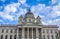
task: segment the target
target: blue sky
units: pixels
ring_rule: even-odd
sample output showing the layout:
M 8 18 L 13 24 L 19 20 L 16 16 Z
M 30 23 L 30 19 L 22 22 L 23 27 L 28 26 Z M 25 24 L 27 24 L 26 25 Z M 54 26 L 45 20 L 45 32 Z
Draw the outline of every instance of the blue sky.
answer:
M 42 18 L 41 19 L 42 24 L 47 25 L 58 25 L 58 26 L 60 30 L 60 0 L 0 0 L 0 24 L 18 24 L 18 18 L 21 14 L 22 15 L 24 16 L 30 7 L 31 11 L 32 13 L 33 11 L 34 16 L 37 17 L 38 15 Z

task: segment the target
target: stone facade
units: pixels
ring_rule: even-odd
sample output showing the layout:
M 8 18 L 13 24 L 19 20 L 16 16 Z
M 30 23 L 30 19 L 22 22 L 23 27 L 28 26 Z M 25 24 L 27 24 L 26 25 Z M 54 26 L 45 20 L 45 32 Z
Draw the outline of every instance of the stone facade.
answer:
M 57 25 L 43 25 L 41 22 L 41 18 L 38 16 L 36 19 L 33 14 L 30 10 L 29 10 L 23 18 L 22 14 L 18 19 L 18 22 L 20 22 L 16 25 L 1 25 L 0 28 L 0 39 L 58 39 L 58 29 Z

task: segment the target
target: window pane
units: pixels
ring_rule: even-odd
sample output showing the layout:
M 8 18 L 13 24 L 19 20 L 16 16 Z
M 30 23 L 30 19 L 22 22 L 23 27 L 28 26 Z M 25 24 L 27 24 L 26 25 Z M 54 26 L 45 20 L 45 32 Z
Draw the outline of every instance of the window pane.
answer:
M 14 39 L 16 39 L 16 35 L 14 35 Z
M 10 32 L 12 33 L 12 31 L 13 33 L 12 28 Z
M 8 36 L 6 34 L 5 39 L 7 39 Z
M 45 39 L 45 35 L 43 35 L 43 39 Z
M 15 33 L 17 33 L 17 29 L 15 29 Z
M 12 39 L 12 35 L 10 35 L 10 39 Z
M 49 35 L 47 35 L 47 39 L 49 39 Z
M 6 33 L 8 33 L 8 29 L 7 28 Z
M 54 39 L 52 34 L 51 38 Z
M 3 35 L 1 35 L 1 39 L 3 39 Z
M 58 33 L 56 33 L 56 39 L 58 39 Z
M 43 30 L 43 33 L 45 33 L 45 30 Z
M 4 29 L 2 29 L 2 33 L 4 33 Z
M 49 30 L 47 30 L 47 33 L 49 33 Z
M 53 33 L 53 30 L 51 30 L 51 33 Z

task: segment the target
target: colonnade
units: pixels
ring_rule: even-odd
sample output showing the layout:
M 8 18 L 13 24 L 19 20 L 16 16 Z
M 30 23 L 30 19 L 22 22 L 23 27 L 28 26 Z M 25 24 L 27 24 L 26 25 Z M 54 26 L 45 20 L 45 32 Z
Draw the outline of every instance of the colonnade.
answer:
M 41 35 L 40 37 L 41 33 L 41 28 L 18 28 L 17 33 L 17 39 L 41 39 Z

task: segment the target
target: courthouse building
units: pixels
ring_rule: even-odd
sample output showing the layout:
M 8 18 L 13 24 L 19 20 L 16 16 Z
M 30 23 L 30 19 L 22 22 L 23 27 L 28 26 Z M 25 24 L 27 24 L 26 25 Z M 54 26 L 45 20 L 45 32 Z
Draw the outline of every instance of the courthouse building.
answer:
M 1 25 L 0 26 L 0 39 L 58 39 L 58 29 L 57 25 L 43 25 L 41 22 L 41 18 L 38 16 L 35 18 L 33 13 L 29 10 L 23 18 L 22 14 L 18 19 L 18 24 L 16 25 L 3 25 L 5 24 Z

